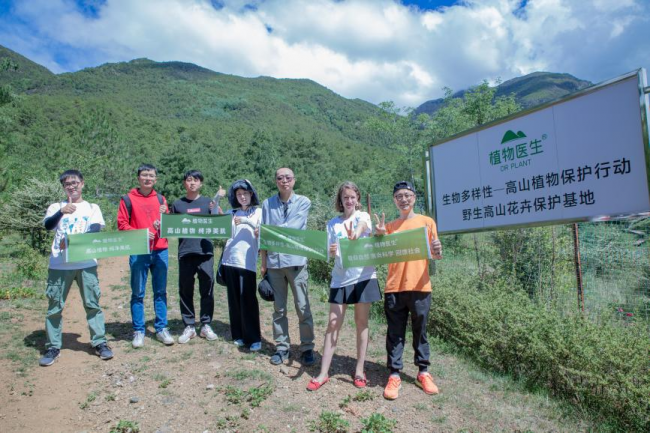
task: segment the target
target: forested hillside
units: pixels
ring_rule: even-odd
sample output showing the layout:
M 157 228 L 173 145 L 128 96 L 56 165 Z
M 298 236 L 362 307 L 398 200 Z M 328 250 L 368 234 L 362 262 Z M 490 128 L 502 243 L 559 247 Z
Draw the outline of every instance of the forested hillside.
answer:
M 214 72 L 191 64 L 176 62 L 159 63 L 144 59 L 86 69 L 78 72 L 55 75 L 12 51 L 0 47 L 0 58 L 8 59 L 16 66 L 0 74 L 0 86 L 10 86 L 13 96 L 12 101 L 0 108 L 0 146 L 3 162 L 12 181 L 26 177 L 50 178 L 67 167 L 78 167 L 88 174 L 88 188 L 99 195 L 123 193 L 135 182 L 135 167 L 142 162 L 152 162 L 161 168 L 159 187 L 172 197 L 181 193 L 180 176 L 188 168 L 198 168 L 206 173 L 208 189 L 212 190 L 219 184 L 226 185 L 237 178 L 248 177 L 266 196 L 274 189 L 273 170 L 281 165 L 293 167 L 298 177 L 297 190 L 314 195 L 330 195 L 338 182 L 344 179 L 354 179 L 367 191 L 380 191 L 406 169 L 396 150 L 374 144 L 365 122 L 380 109 L 364 101 L 345 99 L 312 81 L 267 78 L 243 78 Z

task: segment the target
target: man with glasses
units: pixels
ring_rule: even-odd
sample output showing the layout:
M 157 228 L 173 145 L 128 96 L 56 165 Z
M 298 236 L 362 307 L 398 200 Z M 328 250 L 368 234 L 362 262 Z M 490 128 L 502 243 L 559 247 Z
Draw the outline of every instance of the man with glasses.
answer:
M 90 334 L 91 343 L 96 354 L 104 361 L 113 358 L 113 353 L 107 343 L 104 316 L 99 306 L 100 290 L 97 273 L 97 263 L 95 259 L 76 262 L 67 262 L 65 255 L 66 235 L 79 233 L 98 232 L 105 224 L 100 208 L 95 204 L 91 204 L 81 198 L 84 185 L 83 175 L 78 170 L 66 170 L 59 179 L 67 196 L 67 201 L 60 201 L 49 206 L 43 223 L 47 230 L 55 230 L 49 262 L 46 295 L 48 299 L 48 309 L 46 317 L 46 352 L 38 363 L 42 366 L 51 366 L 60 355 L 62 344 L 62 311 L 72 284 L 75 280 L 80 290 Z
M 431 302 L 431 285 L 428 269 L 428 259 L 389 264 L 385 292 L 384 306 L 388 327 L 386 339 L 387 357 L 387 364 L 390 370 L 390 376 L 384 391 L 384 398 L 391 400 L 397 399 L 401 385 L 400 372 L 403 367 L 402 357 L 405 343 L 405 336 L 409 313 L 411 317 L 415 366 L 419 368 L 416 385 L 422 388 L 426 394 L 438 394 L 438 389 L 428 371 L 429 361 L 429 347 L 426 330 Z M 432 218 L 414 213 L 416 192 L 411 182 L 403 181 L 395 184 L 393 194 L 394 202 L 400 213 L 396 220 L 386 223 L 383 213 L 381 219 L 376 215 L 376 234 L 381 235 L 425 227 L 433 259 L 442 259 L 442 248 L 437 236 L 436 224 Z
M 314 333 L 312 316 L 309 303 L 307 282 L 308 278 L 306 257 L 292 255 L 261 250 L 261 275 L 268 273 L 270 283 L 274 290 L 273 334 L 276 346 L 276 352 L 269 361 L 276 366 L 289 358 L 290 341 L 286 314 L 288 293 L 288 285 L 291 286 L 295 306 L 299 321 L 301 361 L 306 366 L 313 365 L 315 361 L 313 349 L 314 345 Z M 294 193 L 295 177 L 293 171 L 288 168 L 279 168 L 275 174 L 278 193 L 264 201 L 262 207 L 262 224 L 306 230 L 308 214 L 312 203 L 308 198 Z
M 163 196 L 154 190 L 157 179 L 157 170 L 153 165 L 143 164 L 138 168 L 137 177 L 139 187 L 133 189 L 121 199 L 118 211 L 117 220 L 118 230 L 148 229 L 151 254 L 131 255 L 129 261 L 131 272 L 131 311 L 134 333 L 132 345 L 135 349 L 144 346 L 145 326 L 144 299 L 148 274 L 151 270 L 155 318 L 154 325 L 157 339 L 166 345 L 174 345 L 174 340 L 167 328 L 167 298 L 168 242 L 166 238 L 161 238 L 159 234 L 161 213 L 168 213 L 167 202 Z

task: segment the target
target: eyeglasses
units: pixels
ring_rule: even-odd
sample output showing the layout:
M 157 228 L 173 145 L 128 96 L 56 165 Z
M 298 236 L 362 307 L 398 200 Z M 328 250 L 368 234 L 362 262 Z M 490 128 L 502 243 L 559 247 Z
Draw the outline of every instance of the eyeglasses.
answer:
M 394 196 L 394 198 L 398 201 L 405 200 L 409 200 L 411 199 L 416 195 L 412 194 L 399 194 Z
M 281 176 L 277 176 L 276 179 L 278 181 L 286 180 L 287 182 L 291 182 L 294 178 L 293 176 L 287 175 L 279 175 Z
M 139 175 L 142 178 L 146 178 L 155 179 L 156 177 L 156 175 L 154 174 L 143 173 Z
M 80 183 L 79 181 L 70 181 L 72 182 L 67 182 L 63 184 L 64 188 L 75 187 L 81 184 Z

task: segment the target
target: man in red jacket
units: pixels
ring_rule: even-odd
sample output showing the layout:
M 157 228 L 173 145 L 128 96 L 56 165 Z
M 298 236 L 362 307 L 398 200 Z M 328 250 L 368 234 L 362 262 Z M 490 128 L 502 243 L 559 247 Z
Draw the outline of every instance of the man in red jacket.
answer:
M 119 230 L 149 229 L 150 248 L 151 254 L 131 255 L 129 261 L 131 272 L 131 311 L 134 333 L 132 344 L 134 348 L 142 347 L 144 343 L 145 328 L 144 299 L 148 272 L 151 271 L 154 302 L 155 319 L 154 323 L 157 339 L 167 345 L 174 345 L 174 340 L 167 328 L 167 297 L 168 243 L 167 239 L 161 238 L 159 233 L 161 213 L 167 213 L 168 209 L 166 199 L 153 189 L 157 179 L 157 169 L 151 164 L 142 164 L 138 169 L 137 179 L 139 184 L 139 188 L 133 188 L 127 195 L 123 196 L 118 210 L 117 221 Z

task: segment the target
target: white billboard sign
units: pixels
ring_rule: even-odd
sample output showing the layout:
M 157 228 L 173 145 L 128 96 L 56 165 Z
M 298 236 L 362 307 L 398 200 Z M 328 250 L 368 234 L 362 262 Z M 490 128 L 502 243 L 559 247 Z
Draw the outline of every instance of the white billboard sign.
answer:
M 477 231 L 492 228 L 586 220 L 648 212 L 650 208 L 647 154 L 648 150 L 647 99 L 643 92 L 646 81 L 644 70 L 591 88 L 570 97 L 471 131 L 429 148 L 430 195 L 440 233 Z

